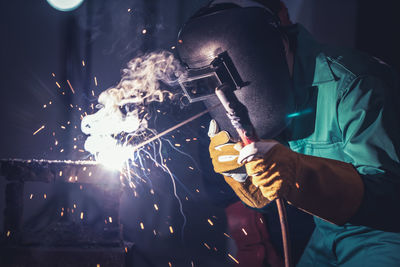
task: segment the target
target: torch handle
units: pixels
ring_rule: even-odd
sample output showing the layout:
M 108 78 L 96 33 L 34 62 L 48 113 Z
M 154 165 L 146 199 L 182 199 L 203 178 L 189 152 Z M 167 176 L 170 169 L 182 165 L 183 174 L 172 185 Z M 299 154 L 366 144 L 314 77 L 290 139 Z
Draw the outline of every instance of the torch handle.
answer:
M 215 92 L 221 103 L 225 109 L 230 120 L 232 124 L 238 133 L 240 137 L 243 144 L 246 145 L 259 141 L 259 139 L 251 122 L 248 113 L 247 108 L 239 101 L 234 93 L 233 88 L 229 85 L 224 84 L 217 88 L 216 88 Z M 283 199 L 279 198 L 276 201 L 282 233 L 282 237 L 284 250 L 285 263 L 285 267 L 292 267 L 293 265 L 291 254 L 291 248 L 289 238 L 288 226 L 287 217 L 286 211 Z
M 236 130 L 240 137 L 242 142 L 246 145 L 259 141 L 259 139 L 250 120 L 247 109 L 237 98 L 230 85 L 224 84 L 217 88 L 216 87 L 215 93 L 226 111 L 226 113 L 231 122 L 233 126 Z

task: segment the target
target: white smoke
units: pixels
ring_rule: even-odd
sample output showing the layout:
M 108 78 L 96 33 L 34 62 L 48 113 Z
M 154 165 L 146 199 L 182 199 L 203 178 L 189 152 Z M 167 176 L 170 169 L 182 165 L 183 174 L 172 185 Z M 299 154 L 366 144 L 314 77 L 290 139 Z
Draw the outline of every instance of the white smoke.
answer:
M 171 91 L 161 88 L 163 83 L 170 85 L 174 84 L 183 72 L 182 68 L 171 52 L 163 51 L 148 54 L 133 59 L 127 64 L 127 68 L 123 69 L 121 81 L 114 87 L 108 89 L 100 94 L 98 100 L 100 109 L 95 113 L 84 117 L 81 123 L 81 128 L 82 132 L 88 135 L 85 145 L 85 150 L 95 156 L 96 160 L 108 165 L 113 162 L 112 167 L 121 167 L 116 165 L 125 163 L 133 154 L 132 148 L 127 141 L 141 135 L 148 130 L 148 122 L 149 116 L 147 108 L 150 103 L 155 102 L 163 102 L 166 98 L 170 98 L 174 95 Z M 122 134 L 126 138 L 121 138 Z

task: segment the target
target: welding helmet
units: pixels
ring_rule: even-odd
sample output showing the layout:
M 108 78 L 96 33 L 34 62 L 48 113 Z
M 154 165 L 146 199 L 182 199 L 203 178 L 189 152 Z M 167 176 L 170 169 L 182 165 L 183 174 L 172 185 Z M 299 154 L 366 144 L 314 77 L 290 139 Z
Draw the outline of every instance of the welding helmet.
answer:
M 252 123 L 259 137 L 264 139 L 276 137 L 289 123 L 288 115 L 295 110 L 293 91 L 278 18 L 267 7 L 252 1 L 228 1 L 216 0 L 200 10 L 188 20 L 179 33 L 177 46 L 179 58 L 188 71 L 180 81 L 180 85 L 190 102 L 203 101 L 208 108 L 214 107 L 210 112 L 212 118 L 216 120 L 223 130 L 227 130 L 234 138 L 238 139 L 236 132 L 227 116 L 223 106 L 213 107 L 220 102 L 215 94 L 215 89 L 223 84 L 230 84 L 237 98 L 247 109 Z

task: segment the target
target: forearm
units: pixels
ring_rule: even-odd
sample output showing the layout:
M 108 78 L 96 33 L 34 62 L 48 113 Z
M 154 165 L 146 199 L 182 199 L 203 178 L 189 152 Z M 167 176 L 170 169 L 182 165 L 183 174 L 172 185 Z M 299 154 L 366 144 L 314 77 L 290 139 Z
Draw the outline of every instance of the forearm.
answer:
M 253 183 L 261 188 L 263 195 L 270 200 L 280 197 L 284 198 L 293 205 L 311 214 L 338 225 L 346 223 L 356 212 L 361 202 L 363 194 L 363 184 L 360 176 L 352 165 L 340 161 L 300 154 L 292 151 L 288 148 L 278 144 L 265 154 L 263 158 L 258 160 L 252 161 L 246 164 L 246 168 L 249 175 L 253 176 Z
M 290 188 L 286 195 L 286 199 L 297 207 L 307 212 L 333 223 L 340 225 L 346 223 L 356 212 L 359 207 L 363 197 L 364 189 L 362 180 L 354 167 L 350 164 L 335 160 L 300 154 L 296 153 L 298 157 L 298 167 L 297 180 L 295 186 Z

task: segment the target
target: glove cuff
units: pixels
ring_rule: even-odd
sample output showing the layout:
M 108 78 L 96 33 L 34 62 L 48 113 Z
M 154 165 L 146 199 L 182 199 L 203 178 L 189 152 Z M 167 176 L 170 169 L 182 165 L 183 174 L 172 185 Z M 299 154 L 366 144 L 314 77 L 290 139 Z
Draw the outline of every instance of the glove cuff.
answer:
M 287 151 L 285 156 L 295 163 L 295 179 L 294 183 L 289 183 L 288 189 L 284 196 L 288 202 L 305 211 L 332 223 L 339 225 L 345 224 L 357 211 L 362 201 L 364 192 L 364 186 L 361 178 L 354 166 L 348 163 L 330 159 L 305 155 L 294 152 L 287 148 L 282 146 Z
M 243 202 L 250 207 L 260 209 L 264 207 L 268 204 L 271 202 L 266 198 L 265 198 L 261 192 L 261 190 L 252 183 L 252 179 L 253 178 L 249 177 L 243 182 L 239 182 L 230 177 L 224 176 L 225 181 L 227 182 L 241 200 Z
M 263 159 L 253 161 L 246 164 L 247 173 L 251 176 L 261 172 L 257 179 L 264 179 L 265 186 L 261 186 L 263 195 L 270 200 L 283 197 L 290 203 L 298 208 L 327 221 L 340 225 L 346 223 L 356 212 L 361 204 L 364 192 L 364 188 L 362 180 L 359 174 L 351 164 L 331 159 L 305 155 L 295 152 L 280 144 L 276 144 L 269 152 L 265 154 Z M 274 166 L 275 171 L 267 171 Z M 278 175 L 270 175 L 274 172 Z

